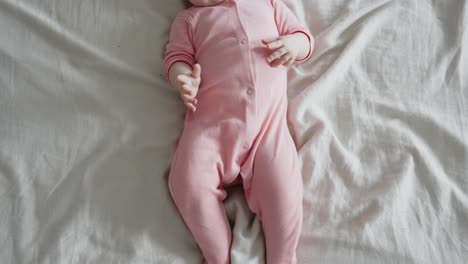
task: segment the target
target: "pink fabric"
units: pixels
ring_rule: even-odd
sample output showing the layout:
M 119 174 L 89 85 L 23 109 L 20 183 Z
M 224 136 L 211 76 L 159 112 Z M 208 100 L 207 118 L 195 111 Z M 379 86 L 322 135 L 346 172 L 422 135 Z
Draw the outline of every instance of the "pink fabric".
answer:
M 313 48 L 313 38 L 307 29 L 301 25 L 291 11 L 280 0 L 228 0 L 219 5 L 210 7 L 193 7 L 179 13 L 173 23 L 165 55 L 164 68 L 167 79 L 171 64 L 179 60 L 192 66 L 196 61 L 202 68 L 202 82 L 197 96 L 198 102 L 196 112 L 187 111 L 183 130 L 171 166 L 169 178 L 169 190 L 180 213 L 201 249 L 208 264 L 230 263 L 229 254 L 231 242 L 231 231 L 222 202 L 226 196 L 225 186 L 241 178 L 249 207 L 261 221 L 265 236 L 267 264 L 296 263 L 296 249 L 302 225 L 302 180 L 297 152 L 287 126 L 286 114 L 287 110 L 287 67 L 271 67 L 266 59 L 271 52 L 260 41 L 296 32 L 305 33 L 311 42 L 308 57 L 295 63 L 300 63 L 310 58 Z

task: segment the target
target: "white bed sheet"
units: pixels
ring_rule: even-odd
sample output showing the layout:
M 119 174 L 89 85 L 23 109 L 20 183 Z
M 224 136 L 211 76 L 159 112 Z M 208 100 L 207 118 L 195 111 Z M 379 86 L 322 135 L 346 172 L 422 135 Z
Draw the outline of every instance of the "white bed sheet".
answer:
M 173 204 L 167 189 L 167 173 L 177 139 L 182 129 L 184 108 L 177 94 L 161 78 L 162 55 L 172 17 L 182 8 L 182 2 L 171 0 L 79 0 L 0 0 L 0 263 L 126 263 L 202 263 L 201 254 Z M 377 1 L 373 0 L 284 0 L 316 36 L 316 52 L 308 62 L 289 71 L 290 108 L 288 119 L 301 158 L 304 183 L 304 226 L 298 249 L 298 263 L 466 263 L 468 256 L 468 15 L 466 0 Z M 233 227 L 232 263 L 264 263 L 263 237 L 259 223 L 248 209 L 241 189 L 233 187 L 225 204 Z

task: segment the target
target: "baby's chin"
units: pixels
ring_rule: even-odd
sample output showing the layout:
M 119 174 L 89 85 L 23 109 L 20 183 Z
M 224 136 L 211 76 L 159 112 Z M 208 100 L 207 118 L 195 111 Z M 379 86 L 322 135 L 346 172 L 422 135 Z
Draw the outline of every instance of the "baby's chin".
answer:
M 207 6 L 212 6 L 217 5 L 225 1 L 226 0 L 190 0 L 191 4 L 195 6 L 202 6 L 200 7 Z

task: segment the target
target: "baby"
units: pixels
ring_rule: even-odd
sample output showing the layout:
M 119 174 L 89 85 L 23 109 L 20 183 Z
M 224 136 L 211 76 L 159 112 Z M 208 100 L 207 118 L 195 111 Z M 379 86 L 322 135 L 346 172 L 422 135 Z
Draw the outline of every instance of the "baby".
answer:
M 192 6 L 177 15 L 172 25 L 163 65 L 166 79 L 178 90 L 187 108 L 183 129 L 171 166 L 168 185 L 170 193 L 184 221 L 192 233 L 208 264 L 223 264 L 230 263 L 231 230 L 223 203 L 226 196 L 225 186 L 242 183 L 249 207 L 261 222 L 264 233 L 266 249 L 266 263 L 271 264 L 285 264 L 296 263 L 296 249 L 302 226 L 302 180 L 297 151 L 287 126 L 287 66 L 303 62 L 310 57 L 313 49 L 313 37 L 281 0 L 190 0 Z

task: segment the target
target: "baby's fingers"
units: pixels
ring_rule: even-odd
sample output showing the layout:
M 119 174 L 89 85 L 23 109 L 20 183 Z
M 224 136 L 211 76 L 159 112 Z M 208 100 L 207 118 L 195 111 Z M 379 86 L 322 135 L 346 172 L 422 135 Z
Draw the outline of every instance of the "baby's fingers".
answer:
M 197 104 L 197 99 L 192 96 L 188 94 L 181 94 L 181 98 L 182 98 L 184 102 L 189 102 L 195 104 Z
M 272 53 L 271 55 L 267 57 L 267 61 L 270 63 L 276 59 L 287 53 L 289 51 L 286 48 L 282 47 L 281 48 Z
M 187 94 L 182 94 L 181 92 L 180 96 L 186 106 L 193 111 L 197 110 L 196 109 L 195 105 L 199 102 L 198 101 L 196 98 L 192 97 L 191 96 Z
M 194 90 L 192 86 L 185 84 L 184 84 L 181 89 L 181 93 L 187 94 L 191 94 L 189 95 L 194 96 Z
M 194 104 L 189 102 L 185 102 L 185 104 L 191 111 L 195 112 L 196 110 L 196 108 Z
M 266 40 L 262 40 L 263 44 L 265 44 L 269 49 L 274 50 L 281 47 L 284 43 L 283 42 L 279 37 L 278 39 L 270 41 Z
M 181 83 L 186 84 L 191 84 L 192 82 L 192 81 L 188 76 L 181 74 L 177 76 L 177 78 Z
M 280 58 L 274 61 L 273 60 L 272 66 L 276 67 L 277 66 L 282 65 L 284 64 L 292 58 L 292 57 L 287 54 L 284 55 Z
M 201 68 L 200 63 L 199 65 L 198 63 L 194 65 L 192 73 L 192 77 L 196 79 L 200 78 L 201 74 Z

